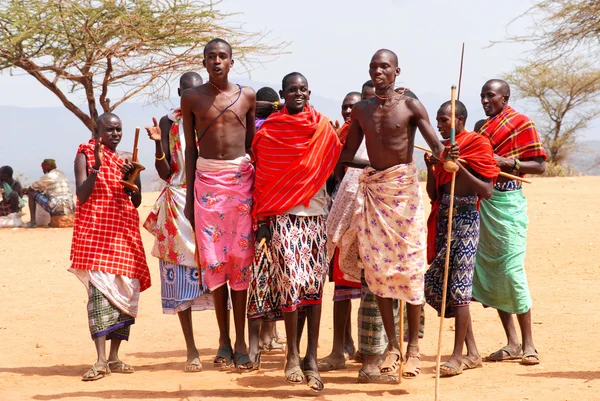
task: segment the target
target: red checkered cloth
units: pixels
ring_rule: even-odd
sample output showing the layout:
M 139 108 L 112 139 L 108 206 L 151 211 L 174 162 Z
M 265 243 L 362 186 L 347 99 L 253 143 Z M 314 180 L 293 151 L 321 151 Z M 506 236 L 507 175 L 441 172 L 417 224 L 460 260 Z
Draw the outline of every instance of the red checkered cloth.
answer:
M 140 233 L 140 224 L 138 212 L 125 192 L 120 182 L 122 175 L 120 169 L 122 162 L 116 153 L 104 146 L 104 158 L 91 195 L 84 204 L 77 202 L 71 251 L 71 267 L 75 269 L 100 271 L 140 280 L 140 290 L 144 291 L 152 284 Z M 88 172 L 94 163 L 94 153 L 95 139 L 88 143 L 80 145 L 76 154 L 82 153 L 86 156 Z
M 545 161 L 547 156 L 537 130 L 532 120 L 528 117 L 515 111 L 512 107 L 506 106 L 503 111 L 487 120 L 480 130 L 479 133 L 489 139 L 495 154 L 508 158 L 517 158 L 523 160 L 527 160 L 536 157 L 542 157 Z

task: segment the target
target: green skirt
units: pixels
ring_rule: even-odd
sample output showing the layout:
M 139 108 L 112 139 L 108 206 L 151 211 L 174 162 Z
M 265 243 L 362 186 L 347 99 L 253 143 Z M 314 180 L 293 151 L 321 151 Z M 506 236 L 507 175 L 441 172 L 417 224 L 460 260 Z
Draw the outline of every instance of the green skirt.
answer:
M 473 298 L 485 305 L 508 313 L 519 314 L 526 313 L 531 307 L 532 303 L 524 266 L 526 251 L 526 238 L 528 221 L 527 212 L 527 202 L 521 190 L 505 192 L 494 190 L 493 195 L 489 200 L 482 200 L 480 212 L 481 228 L 473 284 Z

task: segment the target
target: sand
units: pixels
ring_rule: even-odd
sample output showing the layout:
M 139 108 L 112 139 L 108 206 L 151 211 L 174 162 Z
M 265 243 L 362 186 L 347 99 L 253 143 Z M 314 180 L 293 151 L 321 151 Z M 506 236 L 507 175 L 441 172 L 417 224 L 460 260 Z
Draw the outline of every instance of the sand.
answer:
M 374 385 L 356 384 L 358 364 L 350 363 L 347 370 L 322 374 L 327 389 L 320 395 L 314 396 L 306 385 L 288 386 L 283 377 L 283 354 L 265 354 L 261 371 L 243 375 L 215 370 L 211 363 L 216 351 L 218 333 L 213 312 L 194 312 L 195 334 L 204 369 L 202 373 L 184 373 L 185 347 L 177 317 L 161 314 L 158 262 L 149 254 L 153 238 L 143 229 L 142 233 L 154 284 L 142 294 L 139 317 L 132 329 L 131 341 L 122 345 L 121 358 L 136 368 L 134 375 L 115 374 L 95 382 L 81 382 L 80 377 L 95 360 L 96 354 L 87 326 L 86 293 L 81 283 L 67 272 L 72 229 L 0 229 L 1 310 L 0 315 L 0 400 L 98 400 L 102 399 L 143 400 L 244 399 L 248 400 L 293 399 L 350 400 L 380 399 L 433 400 L 435 354 L 439 321 L 431 307 L 426 308 L 426 333 L 421 345 L 423 372 L 416 380 L 404 380 L 400 385 Z M 600 364 L 598 351 L 600 323 L 600 264 L 598 256 L 600 212 L 596 207 L 600 193 L 600 176 L 553 179 L 537 179 L 524 190 L 529 202 L 530 220 L 526 266 L 533 298 L 534 339 L 542 360 L 539 366 L 526 367 L 513 362 L 485 363 L 484 367 L 441 382 L 442 400 L 600 400 Z M 474 303 L 472 310 L 475 331 L 481 355 L 487 355 L 506 343 L 496 312 Z M 323 311 L 319 356 L 326 356 L 330 352 L 332 337 L 332 284 L 327 284 Z M 451 352 L 453 339 L 452 320 L 445 322 L 443 351 L 444 359 Z M 146 217 L 157 194 L 145 192 L 140 214 Z M 359 304 L 356 300 L 353 309 L 353 323 Z

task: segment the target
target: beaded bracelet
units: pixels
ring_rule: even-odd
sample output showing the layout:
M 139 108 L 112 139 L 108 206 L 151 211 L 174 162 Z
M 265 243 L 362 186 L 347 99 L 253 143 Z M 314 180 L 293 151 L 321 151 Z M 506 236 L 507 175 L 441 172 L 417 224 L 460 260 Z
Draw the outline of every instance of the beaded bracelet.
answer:
M 93 174 L 98 174 L 100 171 L 100 169 L 96 169 L 92 166 L 91 168 L 90 166 L 90 173 Z
M 515 158 L 514 161 L 513 171 L 514 173 L 518 173 L 520 169 L 520 160 L 517 158 Z
M 161 161 L 161 160 L 165 159 L 166 155 L 164 152 L 163 153 L 162 157 L 158 158 L 155 156 L 155 160 L 157 161 Z

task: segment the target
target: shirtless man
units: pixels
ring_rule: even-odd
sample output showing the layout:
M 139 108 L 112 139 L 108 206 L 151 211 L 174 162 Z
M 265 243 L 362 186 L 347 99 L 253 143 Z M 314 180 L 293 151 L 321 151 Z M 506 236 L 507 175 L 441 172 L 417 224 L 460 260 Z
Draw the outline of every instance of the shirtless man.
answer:
M 352 123 L 340 162 L 368 166 L 369 162 L 353 158 L 364 136 L 371 166 L 364 171 L 359 195 L 365 198 L 354 225 L 349 230 L 357 230 L 359 241 L 359 253 L 364 266 L 365 280 L 369 288 L 376 296 L 383 323 L 389 342 L 386 358 L 379 370 L 364 372 L 368 377 L 397 383 L 402 357 L 395 329 L 393 306 L 394 298 L 407 301 L 409 336 L 407 351 L 407 368 L 417 376 L 420 371 L 418 340 L 421 305 L 424 299 L 423 279 L 426 266 L 426 243 L 421 190 L 417 180 L 417 170 L 413 160 L 413 150 L 415 134 L 417 127 L 434 153 L 443 159 L 448 152 L 437 138 L 425 109 L 419 101 L 394 91 L 394 83 L 400 71 L 396 54 L 389 50 L 382 49 L 376 52 L 370 62 L 369 73 L 375 86 L 375 97 L 357 104 L 352 111 Z M 453 146 L 452 156 L 458 157 L 458 147 Z
M 250 148 L 255 131 L 255 113 L 256 101 L 253 89 L 232 84 L 228 80 L 228 74 L 234 63 L 231 46 L 225 40 L 217 38 L 208 42 L 204 49 L 203 64 L 209 74 L 209 81 L 203 85 L 186 90 L 182 95 L 181 104 L 186 144 L 185 152 L 186 180 L 189 184 L 186 195 L 185 215 L 195 229 L 200 266 L 205 272 L 204 278 L 207 288 L 213 293 L 216 315 L 220 330 L 219 349 L 214 362 L 217 367 L 231 367 L 232 361 L 239 372 L 253 370 L 244 337 L 249 270 L 253 259 L 253 237 L 251 212 L 254 169 L 247 154 Z M 231 288 L 231 292 L 236 338 L 233 349 L 229 335 L 228 284 Z

